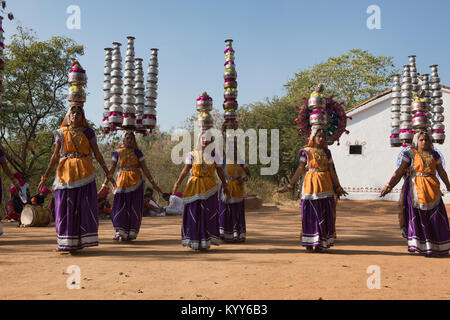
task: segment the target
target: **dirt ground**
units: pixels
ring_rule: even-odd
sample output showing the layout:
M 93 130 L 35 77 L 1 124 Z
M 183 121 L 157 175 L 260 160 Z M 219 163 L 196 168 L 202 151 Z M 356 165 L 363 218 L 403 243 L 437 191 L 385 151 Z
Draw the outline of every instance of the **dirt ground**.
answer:
M 338 239 L 329 254 L 309 253 L 300 245 L 299 232 L 301 227 L 299 207 L 287 206 L 266 206 L 260 210 L 247 212 L 247 226 L 248 236 L 246 244 L 223 244 L 214 247 L 207 253 L 195 252 L 181 246 L 180 233 L 181 217 L 145 217 L 137 242 L 129 244 L 119 244 L 112 241 L 113 232 L 111 221 L 101 220 L 99 232 L 100 246 L 86 249 L 78 256 L 62 256 L 52 251 L 56 246 L 56 236 L 54 227 L 38 228 L 17 228 L 16 224 L 4 223 L 4 235 L 0 237 L 0 296 L 5 299 L 256 299 L 450 299 L 450 258 L 426 258 L 417 254 L 410 254 L 398 228 L 397 203 L 381 201 L 344 201 L 339 202 L 337 224 Z M 81 272 L 81 289 L 68 290 L 66 283 L 69 276 L 66 272 L 70 265 L 79 265 Z M 372 265 L 380 266 L 381 289 L 367 289 L 367 279 L 372 275 L 367 273 L 367 268 Z

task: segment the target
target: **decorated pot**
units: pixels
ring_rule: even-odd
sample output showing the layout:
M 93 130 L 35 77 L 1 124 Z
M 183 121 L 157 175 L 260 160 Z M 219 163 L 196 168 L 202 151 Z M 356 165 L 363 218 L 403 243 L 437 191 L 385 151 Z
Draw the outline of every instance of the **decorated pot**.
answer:
M 439 123 L 433 123 L 432 128 L 433 131 L 439 130 L 443 130 L 445 129 L 445 125 L 443 123 L 437 122 Z
M 432 132 L 432 141 L 433 143 L 437 143 L 441 144 L 444 143 L 445 139 L 445 133 L 438 133 L 434 132 L 433 134 Z
M 415 128 L 419 128 L 426 127 L 428 123 L 426 116 L 416 116 L 412 119 L 411 123 L 414 129 Z
M 73 101 L 84 102 L 86 101 L 86 95 L 84 91 L 73 91 L 69 93 L 68 98 L 69 101 Z
M 319 96 L 315 96 L 317 97 L 310 97 L 308 101 L 308 106 L 310 110 L 317 108 L 324 108 L 326 104 L 326 100 L 323 98 Z
M 233 110 L 227 110 L 224 114 L 224 119 L 229 120 L 233 120 L 237 118 L 237 112 Z
M 424 103 L 426 102 L 414 101 L 411 106 L 411 110 L 413 113 L 420 112 L 427 112 L 428 110 L 427 105 Z
M 230 88 L 237 88 L 237 82 L 235 81 L 229 81 L 224 83 L 224 87 L 225 89 Z
M 412 117 L 412 115 L 408 113 L 401 113 L 400 117 L 400 121 L 403 122 L 407 122 L 411 121 Z
M 116 112 L 110 112 L 108 119 L 108 120 L 110 124 L 121 125 L 123 121 L 123 118 L 122 113 Z
M 223 108 L 226 109 L 237 109 L 238 107 L 238 103 L 235 101 L 226 101 L 225 103 L 224 101 Z
M 404 140 L 409 141 L 413 139 L 413 133 L 411 132 L 400 132 L 399 134 L 399 138 L 400 140 Z
M 122 126 L 125 127 L 134 127 L 136 124 L 136 119 L 131 117 L 131 115 L 125 114 L 123 118 Z
M 314 125 L 326 125 L 327 123 L 327 117 L 326 113 L 314 113 L 316 114 L 311 113 L 309 117 L 309 121 L 311 126 Z
M 224 79 L 236 79 L 237 77 L 237 72 L 230 69 L 229 69 L 224 72 Z
M 71 70 L 70 74 L 69 72 L 68 82 L 71 83 L 77 83 L 81 85 L 85 85 L 87 81 L 87 78 L 86 73 L 74 71 Z
M 236 99 L 238 94 L 237 90 L 235 90 L 227 89 L 224 93 L 224 97 L 227 99 Z

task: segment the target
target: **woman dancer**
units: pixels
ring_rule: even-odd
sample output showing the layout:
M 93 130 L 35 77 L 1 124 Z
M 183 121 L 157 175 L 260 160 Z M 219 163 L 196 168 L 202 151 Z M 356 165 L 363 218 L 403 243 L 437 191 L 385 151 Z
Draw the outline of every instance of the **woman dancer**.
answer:
M 116 186 L 112 176 L 108 171 L 107 167 L 98 147 L 94 130 L 88 127 L 83 108 L 79 106 L 72 106 L 63 121 L 61 129 L 55 131 L 56 146 L 48 167 L 38 187 L 38 191 L 44 187 L 51 172 L 59 161 L 55 180 L 53 186 L 55 197 L 55 223 L 57 235 L 57 251 L 74 254 L 77 250 L 87 247 L 98 246 L 98 223 L 97 192 L 93 162 L 91 152 L 93 152 L 95 157 L 104 171 L 108 179 Z
M 228 189 L 229 195 L 227 198 L 221 187 L 219 209 L 220 236 L 223 241 L 230 242 L 245 242 L 246 238 L 245 204 L 244 197 L 244 182 L 247 182 L 251 175 L 248 165 L 238 158 L 237 142 L 237 138 L 234 138 L 233 161 L 228 164 L 225 156 L 225 176 L 228 183 Z M 245 171 L 246 176 L 242 177 Z
M 437 257 L 449 254 L 450 246 L 450 228 L 447 213 L 442 198 L 440 187 L 440 183 L 436 175 L 436 170 L 449 192 L 450 190 L 450 183 L 446 172 L 442 166 L 442 161 L 438 153 L 434 150 L 429 133 L 425 131 L 420 131 L 414 135 L 414 138 L 410 149 L 404 152 L 401 165 L 395 172 L 393 176 L 381 192 L 381 197 L 391 192 L 403 176 L 409 167 L 410 172 L 406 179 L 403 190 L 402 199 L 402 205 L 407 207 L 400 209 L 408 214 L 404 219 L 408 242 L 408 250 L 411 252 L 418 252 L 428 257 L 431 256 Z
M 204 132 L 200 137 L 200 143 L 197 144 L 196 150 L 190 152 L 186 158 L 185 166 L 173 188 L 172 194 L 175 194 L 188 173 L 192 170 L 192 176 L 188 181 L 184 192 L 183 193 L 184 207 L 182 227 L 182 245 L 197 250 L 209 250 L 211 243 L 218 244 L 219 234 L 218 188 L 216 184 L 214 172 L 216 171 L 221 181 L 224 192 L 228 196 L 228 186 L 224 174 L 222 166 L 222 160 L 215 155 L 213 161 L 206 162 L 204 153 L 205 148 L 212 142 L 205 139 Z
M 113 207 L 111 217 L 115 231 L 114 241 L 131 241 L 136 239 L 141 225 L 143 213 L 144 191 L 144 184 L 141 169 L 149 181 L 158 192 L 163 193 L 154 181 L 145 162 L 144 154 L 139 150 L 133 132 L 127 131 L 123 138 L 123 145 L 119 147 L 112 154 L 112 163 L 109 173 L 113 175 L 118 165 L 119 170 L 116 177 L 116 181 L 117 187 L 114 191 L 114 196 Z M 102 189 L 107 187 L 107 180 L 105 180 Z
M 288 185 L 276 192 L 282 193 L 293 189 L 295 184 L 299 178 L 306 172 L 302 185 L 301 199 L 302 217 L 302 245 L 306 247 L 308 252 L 316 251 L 319 252 L 326 252 L 328 248 L 334 245 L 335 222 L 334 217 L 335 195 L 342 196 L 347 194 L 341 187 L 333 166 L 333 162 L 330 151 L 326 146 L 326 135 L 323 129 L 313 128 L 309 140 L 308 146 L 302 149 L 298 167 L 293 177 Z

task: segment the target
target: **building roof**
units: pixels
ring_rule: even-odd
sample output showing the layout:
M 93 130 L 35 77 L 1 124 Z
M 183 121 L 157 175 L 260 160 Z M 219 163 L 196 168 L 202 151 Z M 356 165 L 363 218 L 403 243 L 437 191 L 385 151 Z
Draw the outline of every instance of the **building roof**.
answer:
M 387 90 L 375 96 L 368 99 L 356 106 L 346 111 L 346 113 L 349 113 L 367 104 L 384 96 L 391 93 L 392 91 L 391 87 L 390 89 Z M 442 88 L 449 90 L 450 90 L 450 87 L 445 85 L 442 85 Z

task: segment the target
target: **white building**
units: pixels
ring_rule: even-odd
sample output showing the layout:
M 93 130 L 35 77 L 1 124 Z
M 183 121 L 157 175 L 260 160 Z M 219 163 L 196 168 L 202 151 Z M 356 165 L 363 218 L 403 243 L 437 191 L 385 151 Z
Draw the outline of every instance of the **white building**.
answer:
M 337 173 L 342 187 L 350 194 L 346 199 L 359 200 L 380 200 L 379 195 L 381 190 L 389 181 L 397 167 L 397 159 L 402 149 L 401 147 L 394 148 L 390 147 L 391 117 L 391 89 L 370 99 L 348 111 L 347 115 L 353 119 L 348 119 L 347 128 L 350 132 L 348 135 L 344 133 L 341 137 L 339 147 L 336 143 L 330 147 L 335 164 Z M 450 165 L 445 166 L 450 160 L 450 134 L 447 133 L 446 141 L 442 145 L 434 143 L 434 147 L 443 155 L 444 167 L 450 176 Z M 450 87 L 442 86 L 446 131 L 450 133 Z M 403 181 L 401 181 L 390 194 L 384 197 L 384 200 L 398 200 Z M 444 193 L 444 203 L 450 203 L 450 193 Z M 445 191 L 445 186 L 441 181 L 441 190 Z

